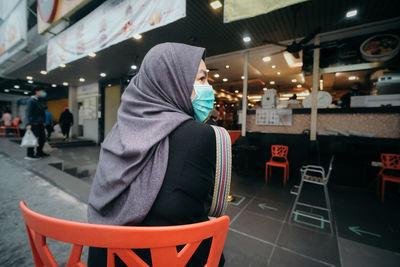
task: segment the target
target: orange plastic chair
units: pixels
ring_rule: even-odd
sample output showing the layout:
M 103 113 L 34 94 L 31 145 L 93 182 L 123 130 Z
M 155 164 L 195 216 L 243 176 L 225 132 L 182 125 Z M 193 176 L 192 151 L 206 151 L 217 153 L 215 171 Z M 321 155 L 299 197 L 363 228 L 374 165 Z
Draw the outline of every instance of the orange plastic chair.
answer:
M 18 137 L 20 137 L 20 131 L 19 126 L 20 118 L 16 117 L 13 121 L 12 126 L 1 126 L 0 129 L 0 136 L 6 136 L 7 134 L 7 129 L 9 130 L 13 130 L 17 136 Z
M 382 168 L 378 175 L 378 178 L 381 177 L 381 198 L 382 204 L 384 201 L 385 182 L 388 181 L 399 183 L 400 183 L 400 154 L 394 154 L 382 153 L 381 156 Z M 378 185 L 377 189 L 379 193 L 379 178 L 378 180 Z
M 270 172 L 270 168 L 271 166 L 278 167 L 283 167 L 284 169 L 284 178 L 283 185 L 285 186 L 286 182 L 289 178 L 289 162 L 287 158 L 288 150 L 288 146 L 280 145 L 272 145 L 271 148 L 271 159 L 267 162 L 266 163 L 266 176 L 265 174 L 266 184 L 268 181 L 268 176 Z M 278 158 L 283 160 L 281 161 L 277 161 Z
M 212 237 L 212 242 L 206 266 L 218 266 L 224 245 L 229 225 L 229 217 L 225 216 L 209 221 L 193 224 L 178 226 L 148 227 L 101 225 L 75 222 L 49 217 L 30 210 L 22 200 L 20 205 L 24 219 L 34 259 L 36 266 L 58 266 L 46 243 L 46 237 L 60 241 L 74 244 L 71 251 L 66 267 L 77 266 L 82 267 L 86 265 L 80 260 L 83 246 L 107 248 L 107 266 L 115 266 L 115 254 L 129 266 L 149 266 L 131 250 L 149 248 L 151 252 L 152 266 L 156 267 L 163 266 L 185 266 L 202 241 Z M 178 252 L 176 246 L 186 244 L 184 248 Z

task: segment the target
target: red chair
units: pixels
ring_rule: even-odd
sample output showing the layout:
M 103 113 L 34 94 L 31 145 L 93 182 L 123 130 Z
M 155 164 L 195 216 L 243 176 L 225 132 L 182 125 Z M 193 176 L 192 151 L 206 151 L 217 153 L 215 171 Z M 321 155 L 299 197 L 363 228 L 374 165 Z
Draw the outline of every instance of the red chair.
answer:
M 272 145 L 271 148 L 271 157 L 270 161 L 266 162 L 266 174 L 265 178 L 267 184 L 268 180 L 268 174 L 270 173 L 270 169 L 268 169 L 272 166 L 277 167 L 283 167 L 284 169 L 284 180 L 283 185 L 285 185 L 287 180 L 289 179 L 289 162 L 287 159 L 288 150 L 288 146 L 280 145 Z M 280 159 L 280 161 L 276 160 Z
M 382 168 L 378 175 L 378 185 L 377 189 L 379 193 L 379 177 L 381 177 L 381 198 L 382 204 L 384 201 L 385 182 L 388 181 L 399 183 L 400 183 L 400 154 L 394 154 L 382 153 L 381 156 Z
M 138 256 L 131 249 L 138 249 L 149 248 L 151 252 L 152 267 L 165 266 L 185 266 L 202 241 L 212 237 L 212 242 L 206 266 L 218 266 L 229 226 L 229 217 L 224 216 L 210 221 L 187 225 L 177 226 L 149 227 L 117 226 L 91 224 L 68 221 L 49 217 L 30 210 L 22 200 L 20 205 L 24 219 L 34 259 L 36 266 L 50 266 L 54 267 L 58 265 L 46 243 L 46 237 L 60 241 L 74 244 L 71 251 L 66 267 L 75 266 L 80 267 L 87 266 L 80 260 L 83 246 L 107 248 L 107 266 L 114 266 L 115 254 L 129 266 L 139 266 L 144 267 L 149 266 Z M 178 252 L 176 246 L 185 244 L 184 248 Z
M 19 128 L 20 118 L 16 117 L 13 121 L 13 122 L 12 126 L 1 126 L 0 129 L 0 136 L 6 136 L 8 131 L 9 130 L 10 130 L 14 131 L 18 138 L 19 136 L 20 138 L 20 130 Z
M 237 130 L 228 130 L 228 132 L 230 136 L 231 140 L 231 144 L 234 144 L 236 140 L 240 137 L 241 133 L 241 131 Z

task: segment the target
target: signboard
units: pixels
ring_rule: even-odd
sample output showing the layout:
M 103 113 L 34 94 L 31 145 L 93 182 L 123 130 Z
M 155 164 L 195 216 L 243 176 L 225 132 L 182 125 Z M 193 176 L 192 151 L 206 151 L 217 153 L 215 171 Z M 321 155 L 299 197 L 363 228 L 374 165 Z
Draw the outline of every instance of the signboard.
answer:
M 84 18 L 63 32 L 51 39 L 48 44 L 47 53 L 47 71 L 51 71 L 60 65 L 71 62 L 86 56 L 90 53 L 99 51 L 137 35 L 168 24 L 186 16 L 186 0 L 172 0 L 168 1 L 156 0 L 152 1 L 142 0 L 112 0 L 104 3 Z
M 282 8 L 302 2 L 306 1 L 308 0 L 224 0 L 224 23 L 227 23 L 238 20 L 253 17 L 261 14 L 265 14 L 278 9 Z
M 2 11 L 2 17 L 4 21 L 0 26 L 0 64 L 6 60 L 25 47 L 27 43 L 27 10 L 26 1 L 20 1 L 18 5 L 14 6 L 5 3 L 2 0 L 0 7 L 4 7 L 9 13 L 8 14 L 4 14 L 5 11 Z
M 256 125 L 266 125 L 285 126 L 291 126 L 292 124 L 292 109 L 257 109 L 256 112 Z
M 69 1 L 61 0 L 37 0 L 37 19 L 38 33 L 41 34 L 53 27 L 57 25 L 59 21 L 63 18 L 67 18 L 73 14 L 78 10 L 91 1 L 89 0 L 67 0 Z

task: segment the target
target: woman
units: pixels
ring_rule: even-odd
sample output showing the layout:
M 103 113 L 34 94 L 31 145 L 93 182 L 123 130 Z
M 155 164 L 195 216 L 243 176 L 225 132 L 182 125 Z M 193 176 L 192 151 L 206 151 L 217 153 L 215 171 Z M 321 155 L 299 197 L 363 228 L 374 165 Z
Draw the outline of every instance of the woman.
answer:
M 160 226 L 189 224 L 208 220 L 208 215 L 211 205 L 216 164 L 216 139 L 213 128 L 203 123 L 213 107 L 214 97 L 212 87 L 208 84 L 206 67 L 204 61 L 205 49 L 176 43 L 165 43 L 153 47 L 147 54 L 138 73 L 132 80 L 122 96 L 117 122 L 106 138 L 102 145 L 98 167 L 89 198 L 88 217 L 90 223 L 117 225 L 129 225 Z M 203 242 L 187 266 L 204 266 L 207 259 L 209 242 Z M 99 266 L 106 264 L 106 253 L 104 249 L 90 248 L 88 266 Z M 149 256 L 146 251 L 138 254 L 148 262 Z

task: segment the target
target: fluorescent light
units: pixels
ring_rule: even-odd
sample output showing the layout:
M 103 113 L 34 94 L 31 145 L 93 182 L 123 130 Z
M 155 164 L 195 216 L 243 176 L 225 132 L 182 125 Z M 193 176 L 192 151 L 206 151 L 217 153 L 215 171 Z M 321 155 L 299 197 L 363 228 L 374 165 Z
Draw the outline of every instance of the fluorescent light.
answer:
M 242 94 L 238 94 L 238 97 L 242 98 L 244 96 Z
M 24 90 L 24 94 L 26 95 L 30 92 L 25 91 Z
M 111 84 L 108 84 L 108 87 L 111 87 Z
M 235 90 L 235 93 L 239 93 L 239 91 L 237 90 Z
M 210 3 L 210 4 L 213 9 L 217 9 L 221 7 L 222 7 L 222 5 L 220 1 L 214 1 Z
M 58 86 L 55 84 L 50 85 L 53 87 L 54 87 Z
M 280 97 L 279 100 L 289 100 L 289 98 L 287 97 Z
M 287 63 L 290 68 L 298 68 L 303 66 L 302 60 L 302 56 L 298 59 L 294 57 L 291 53 L 285 51 L 284 53 L 283 51 L 283 55 Z
M 215 79 L 216 78 L 219 78 L 221 76 L 218 74 L 214 74 Z
M 243 36 L 243 41 L 246 42 L 246 43 L 251 41 L 251 38 L 249 36 L 245 36 L 244 38 Z
M 96 55 L 96 53 L 92 52 L 91 52 L 87 55 L 90 57 L 95 57 Z
M 353 17 L 357 15 L 357 10 L 350 10 L 352 11 L 348 11 L 346 14 L 346 18 L 348 18 Z
M 265 87 L 264 86 L 263 91 L 267 91 L 267 88 Z
M 298 81 L 295 79 L 290 80 L 294 83 L 296 83 Z
M 355 76 L 350 76 L 349 75 L 348 80 L 355 80 L 358 78 Z
M 245 76 L 241 76 L 241 79 L 244 80 L 245 78 Z
M 32 84 L 34 82 L 32 80 L 28 80 L 28 83 Z
M 68 82 L 64 82 L 62 83 L 64 86 L 68 86 L 69 85 Z
M 279 96 L 284 97 L 291 97 L 294 95 L 292 94 L 282 94 Z
M 102 77 L 106 77 L 106 73 L 100 73 L 101 78 Z
M 43 70 L 42 70 L 39 72 L 43 75 L 46 75 L 47 73 L 47 71 Z
M 21 87 L 18 85 L 14 85 L 14 88 L 19 89 Z
M 223 82 L 227 82 L 229 80 L 227 78 L 223 78 Z
M 131 69 L 136 70 L 137 68 L 137 66 L 136 65 L 133 65 L 132 64 Z
M 66 66 L 66 64 L 60 64 L 61 69 L 62 68 L 65 68 Z
M 270 84 L 273 85 L 275 84 L 275 81 L 270 81 Z
M 274 69 L 276 68 L 276 65 L 274 65 L 270 66 Z
M 226 69 L 229 69 L 230 67 L 230 65 L 226 65 Z
M 85 82 L 85 79 L 83 78 L 79 78 L 80 83 L 81 82 Z
M 267 62 L 271 61 L 271 57 L 267 56 L 265 57 L 264 57 L 261 59 L 265 62 Z
M 303 85 L 299 84 L 298 83 L 297 88 L 301 88 L 302 86 Z
M 4 92 L 10 92 L 10 90 L 8 89 L 4 89 Z
M 277 71 L 277 75 L 280 75 L 282 73 L 278 72 Z
M 141 34 L 134 34 L 133 37 L 134 39 L 139 40 L 143 37 L 142 36 Z
M 34 78 L 31 76 L 26 76 L 26 79 L 31 80 Z
M 258 101 L 262 99 L 262 96 L 260 95 L 255 95 L 251 96 L 248 96 L 249 101 L 250 100 L 257 101 L 258 99 Z

